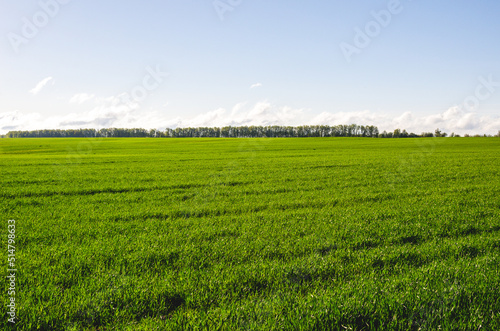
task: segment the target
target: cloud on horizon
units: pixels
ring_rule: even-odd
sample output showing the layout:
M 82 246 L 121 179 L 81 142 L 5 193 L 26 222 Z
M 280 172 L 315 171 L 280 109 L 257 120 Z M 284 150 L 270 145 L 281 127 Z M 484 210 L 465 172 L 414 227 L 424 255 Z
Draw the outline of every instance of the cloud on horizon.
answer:
M 323 113 L 315 117 L 311 122 L 331 125 L 356 123 L 362 125 L 368 124 L 377 126 L 380 131 L 386 130 L 391 131 L 398 128 L 419 134 L 423 132 L 433 132 L 438 128 L 443 131 L 448 133 L 465 134 L 496 134 L 500 129 L 500 117 L 495 117 L 484 115 L 482 116 L 477 113 L 464 110 L 463 107 L 454 106 L 441 113 L 422 116 L 416 116 L 410 112 L 405 112 L 400 115 L 395 117 L 368 111 L 355 112 Z
M 87 101 L 92 99 L 96 96 L 94 94 L 80 93 L 79 94 L 75 94 L 69 101 L 69 103 L 73 103 L 82 104 Z
M 257 88 L 262 86 L 262 84 L 261 83 L 258 83 L 251 85 L 250 89 L 252 89 Z
M 0 133 L 4 134 L 9 131 L 16 130 L 91 128 L 97 129 L 111 127 L 158 129 L 185 127 L 207 127 L 265 125 L 334 125 L 345 124 L 376 125 L 381 130 L 392 131 L 397 128 L 420 134 L 422 132 L 433 132 L 437 127 L 446 133 L 466 134 L 496 134 L 500 129 L 500 116 L 481 115 L 475 112 L 470 112 L 459 106 L 452 107 L 441 113 L 424 116 L 416 116 L 410 112 L 405 112 L 396 117 L 381 113 L 368 110 L 353 112 L 324 112 L 312 117 L 308 115 L 311 109 L 296 109 L 286 106 L 276 106 L 267 101 L 259 102 L 253 105 L 242 103 L 237 104 L 231 109 L 220 108 L 199 114 L 193 117 L 169 117 L 160 112 L 147 112 L 141 111 L 138 104 L 125 104 L 120 95 L 106 98 L 99 98 L 86 94 L 77 94 L 71 99 L 78 103 L 93 99 L 98 105 L 87 112 L 69 114 L 44 118 L 38 113 L 24 113 L 17 111 L 0 113 Z
M 29 91 L 31 94 L 36 95 L 46 86 L 48 82 L 53 81 L 53 77 L 49 76 L 40 81 L 34 88 Z

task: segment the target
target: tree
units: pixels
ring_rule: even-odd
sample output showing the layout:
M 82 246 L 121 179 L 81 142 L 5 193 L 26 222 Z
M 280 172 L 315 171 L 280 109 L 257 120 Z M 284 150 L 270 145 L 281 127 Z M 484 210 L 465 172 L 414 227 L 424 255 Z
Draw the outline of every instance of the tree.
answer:
M 442 131 L 438 129 L 440 128 L 437 129 L 435 131 L 435 137 L 446 137 L 447 135 L 447 133 L 440 132 Z

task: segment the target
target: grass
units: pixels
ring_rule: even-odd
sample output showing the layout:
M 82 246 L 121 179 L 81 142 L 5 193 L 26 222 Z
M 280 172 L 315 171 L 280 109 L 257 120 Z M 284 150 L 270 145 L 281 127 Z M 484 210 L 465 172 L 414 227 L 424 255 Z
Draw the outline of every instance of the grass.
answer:
M 15 327 L 19 330 L 185 330 L 189 329 L 224 330 L 500 330 L 500 138 L 371 139 L 363 138 L 256 139 L 0 139 L 0 146 L 2 238 L 2 276 L 7 276 L 7 220 L 16 219 L 16 299 L 18 319 Z M 9 297 L 5 292 L 0 297 L 0 305 L 5 313 Z M 12 327 L 5 316 L 0 321 L 0 329 Z

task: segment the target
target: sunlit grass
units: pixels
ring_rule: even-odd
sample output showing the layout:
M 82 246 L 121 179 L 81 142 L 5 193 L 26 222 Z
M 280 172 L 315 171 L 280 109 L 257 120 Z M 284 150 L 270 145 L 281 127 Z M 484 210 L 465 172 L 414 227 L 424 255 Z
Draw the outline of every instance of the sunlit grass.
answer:
M 500 330 L 500 138 L 379 139 L 361 138 L 313 138 L 309 139 L 0 139 L 2 241 L 7 242 L 7 219 L 16 219 L 18 330 L 43 329 L 129 329 L 243 329 L 266 330 L 278 329 L 427 330 Z M 6 308 L 8 295 L 0 295 L 0 305 Z M 6 316 L 0 322 L 2 328 L 9 327 Z M 5 247 L 1 260 L 7 261 Z M 6 276 L 7 262 L 1 272 Z

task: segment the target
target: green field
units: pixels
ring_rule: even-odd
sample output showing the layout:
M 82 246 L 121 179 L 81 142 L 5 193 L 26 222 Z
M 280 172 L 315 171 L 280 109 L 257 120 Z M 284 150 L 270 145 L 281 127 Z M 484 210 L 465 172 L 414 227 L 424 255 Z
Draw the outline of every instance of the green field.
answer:
M 62 139 L 0 139 L 1 199 L 1 273 L 5 280 L 7 273 L 8 220 L 15 220 L 17 330 L 188 330 L 500 330 L 500 138 L 440 138 L 394 139 L 346 138 L 260 139 Z M 9 299 L 6 280 L 0 299 L 2 314 L 0 329 L 13 328 L 6 315 Z

